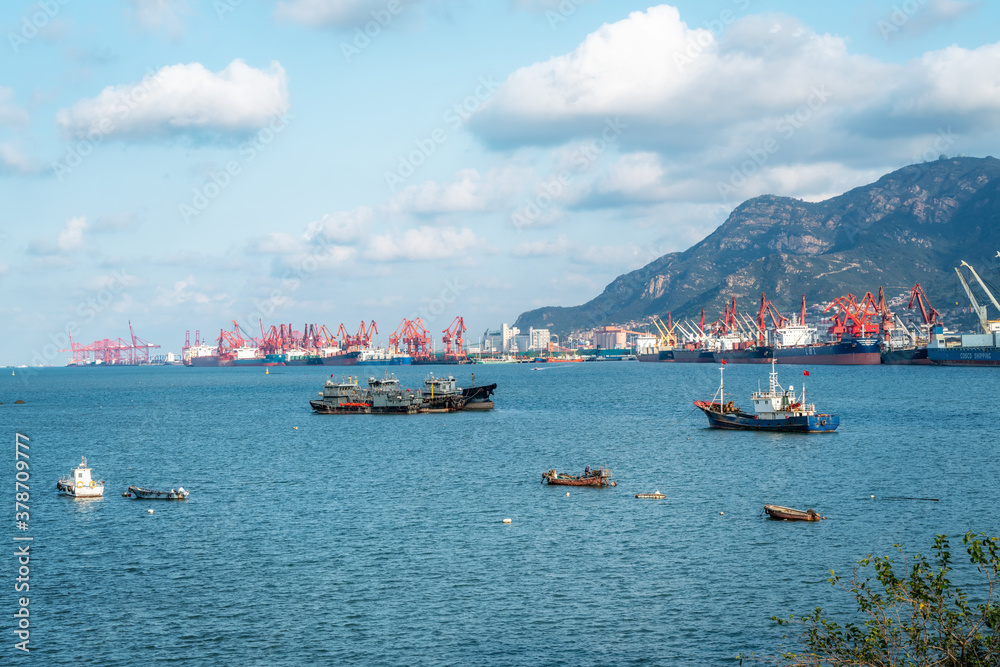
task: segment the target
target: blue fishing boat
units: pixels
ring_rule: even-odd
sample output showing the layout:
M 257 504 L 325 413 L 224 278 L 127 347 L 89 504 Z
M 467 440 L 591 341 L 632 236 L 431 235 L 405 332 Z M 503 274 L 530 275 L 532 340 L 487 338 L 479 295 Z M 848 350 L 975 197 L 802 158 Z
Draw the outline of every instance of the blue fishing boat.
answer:
M 754 408 L 753 413 L 747 412 L 734 405 L 733 400 L 726 402 L 724 392 L 724 377 L 725 363 L 720 368 L 720 387 L 711 401 L 695 401 L 694 405 L 705 413 L 712 428 L 747 430 L 796 432 L 812 433 L 817 432 L 833 432 L 839 425 L 839 416 L 816 412 L 814 404 L 807 404 L 804 385 L 800 399 L 796 396 L 793 385 L 785 389 L 778 383 L 773 358 L 769 389 L 765 391 L 758 390 L 750 395 Z

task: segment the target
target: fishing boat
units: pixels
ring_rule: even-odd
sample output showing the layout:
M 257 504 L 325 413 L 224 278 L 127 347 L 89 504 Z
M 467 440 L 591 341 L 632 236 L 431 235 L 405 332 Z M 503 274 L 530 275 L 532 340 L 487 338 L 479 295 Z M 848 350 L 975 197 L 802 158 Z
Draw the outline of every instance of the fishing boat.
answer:
M 91 476 L 91 468 L 87 467 L 86 457 L 81 457 L 81 462 L 77 467 L 72 469 L 68 477 L 58 481 L 56 487 L 61 494 L 77 498 L 95 498 L 103 496 L 104 488 L 104 481 L 93 480 Z
M 765 505 L 764 510 L 768 517 L 772 519 L 790 521 L 815 521 L 824 520 L 827 518 L 821 516 L 811 508 L 805 511 L 795 509 L 781 506 L 771 505 Z
M 648 492 L 644 493 L 639 493 L 635 494 L 635 497 L 641 499 L 654 499 L 661 500 L 666 498 L 665 494 L 662 493 L 657 490 L 651 493 Z
M 457 386 L 457 382 L 453 376 L 441 377 L 435 377 L 433 373 L 429 373 L 425 379 L 421 397 L 422 402 L 420 412 L 453 412 L 465 409 L 469 399 L 465 396 L 462 389 Z
M 616 486 L 616 482 L 611 479 L 612 475 L 612 471 L 605 467 L 592 469 L 588 466 L 585 470 L 583 475 L 576 476 L 565 473 L 559 473 L 554 468 L 542 474 L 542 483 L 546 482 L 550 485 L 573 486 L 594 486 L 603 487 L 608 486 L 612 487 Z
M 798 398 L 792 385 L 786 390 L 778 383 L 773 358 L 769 390 L 753 392 L 751 396 L 754 406 L 754 413 L 749 413 L 734 405 L 733 401 L 725 401 L 723 377 L 726 364 L 720 365 L 720 386 L 712 401 L 696 400 L 693 404 L 706 414 L 711 428 L 748 430 L 798 432 L 809 433 L 834 431 L 839 425 L 839 416 L 816 412 L 815 406 L 806 402 L 805 387 Z
M 189 492 L 182 487 L 165 491 L 152 490 L 132 485 L 128 487 L 126 496 L 138 499 L 171 500 L 184 500 L 188 498 Z

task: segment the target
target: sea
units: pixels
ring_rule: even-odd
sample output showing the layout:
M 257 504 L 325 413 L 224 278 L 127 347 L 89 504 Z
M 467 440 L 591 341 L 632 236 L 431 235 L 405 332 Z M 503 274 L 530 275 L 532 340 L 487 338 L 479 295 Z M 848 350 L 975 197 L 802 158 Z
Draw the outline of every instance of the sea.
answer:
M 5 555 L 0 561 L 1 664 L 399 665 L 735 665 L 737 654 L 775 655 L 802 647 L 794 633 L 772 621 L 822 608 L 839 620 L 852 620 L 853 597 L 828 583 L 831 570 L 847 576 L 865 554 L 930 553 L 935 535 L 946 534 L 959 556 L 966 531 L 1000 533 L 1000 464 L 995 413 L 1000 371 L 984 368 L 810 366 L 778 366 L 779 382 L 805 388 L 819 410 L 841 416 L 835 434 L 767 434 L 711 430 L 691 401 L 713 397 L 721 374 L 715 364 L 599 363 L 392 367 L 403 386 L 417 391 L 427 373 L 453 374 L 462 386 L 497 382 L 494 411 L 400 416 L 312 414 L 309 404 L 330 374 L 382 375 L 383 368 L 280 367 L 268 368 L 108 367 L 9 369 L 0 374 L 0 407 Z M 59 496 L 54 486 L 83 456 L 107 489 L 102 500 L 75 500 Z M 540 484 L 546 469 L 580 474 L 587 465 L 612 468 L 616 488 L 566 488 Z M 15 520 L 15 433 L 29 437 L 29 521 L 19 530 Z M 748 408 L 750 392 L 767 383 L 768 366 L 728 366 L 725 393 Z M 811 523 L 769 521 L 762 512 L 765 503 L 817 510 L 828 520 Z M 185 502 L 142 501 L 121 496 L 130 484 L 157 489 L 183 487 L 191 492 Z M 29 654 L 15 648 L 19 598 L 30 599 Z M 30 544 L 29 592 L 15 593 L 16 548 Z M 665 493 L 664 500 L 636 499 L 636 493 Z

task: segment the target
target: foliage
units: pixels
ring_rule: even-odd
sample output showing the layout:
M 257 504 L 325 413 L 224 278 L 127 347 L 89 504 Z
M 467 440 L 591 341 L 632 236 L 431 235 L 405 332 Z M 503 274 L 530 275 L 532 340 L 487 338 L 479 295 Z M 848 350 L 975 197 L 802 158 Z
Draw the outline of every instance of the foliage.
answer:
M 948 540 L 941 534 L 935 540 L 933 557 L 929 559 L 919 554 L 906 558 L 900 545 L 895 545 L 901 556 L 898 564 L 890 557 L 867 556 L 858 562 L 848 583 L 831 571 L 830 584 L 854 594 L 863 622 L 841 624 L 825 617 L 820 608 L 802 618 L 774 619 L 781 626 L 797 626 L 803 629 L 799 638 L 806 648 L 806 652 L 785 654 L 777 660 L 779 665 L 790 667 L 814 667 L 842 665 L 868 665 L 882 667 L 983 667 L 1000 665 L 1000 604 L 997 600 L 997 576 L 1000 572 L 1000 546 L 997 538 L 970 532 L 962 540 L 972 564 L 986 581 L 976 584 L 975 595 L 981 602 L 971 604 L 966 593 L 951 581 L 952 557 Z M 874 581 L 863 573 L 875 572 Z

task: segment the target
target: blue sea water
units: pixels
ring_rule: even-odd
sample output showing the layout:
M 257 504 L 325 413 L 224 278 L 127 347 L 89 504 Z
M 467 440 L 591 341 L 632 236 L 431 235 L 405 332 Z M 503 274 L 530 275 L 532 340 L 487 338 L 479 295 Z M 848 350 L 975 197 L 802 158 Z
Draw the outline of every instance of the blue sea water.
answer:
M 436 367 L 435 373 L 454 373 L 462 385 L 498 382 L 493 412 L 404 416 L 314 415 L 307 406 L 333 368 L 314 367 L 205 369 L 176 367 L 17 370 L 13 377 L 0 377 L 3 493 L 10 516 L 3 520 L 4 558 L 0 559 L 1 663 L 168 664 L 531 664 L 726 665 L 739 653 L 774 654 L 795 646 L 769 618 L 807 612 L 817 605 L 846 614 L 852 600 L 826 583 L 831 569 L 846 573 L 865 553 L 891 553 L 894 542 L 928 553 L 935 534 L 998 533 L 999 474 L 994 400 L 1000 380 L 997 370 L 911 367 L 813 367 L 807 380 L 810 400 L 842 417 L 839 431 L 821 436 L 710 431 L 690 402 L 714 394 L 719 373 L 713 365 L 605 363 Z M 30 535 L 30 656 L 14 651 L 14 536 Z M 30 530 L 14 531 L 14 431 L 30 436 Z M 57 497 L 54 483 L 83 456 L 107 486 L 104 499 L 85 501 Z M 612 489 L 567 489 L 539 484 L 546 469 L 575 472 L 607 462 L 619 484 Z M 726 389 L 740 404 L 767 376 L 768 366 L 729 366 Z M 829 519 L 815 524 L 768 521 L 760 515 L 766 503 L 817 509 Z M 130 485 L 190 489 L 190 501 L 174 503 L 129 500 L 119 495 Z M 393 368 L 405 386 L 418 388 L 428 367 Z M 800 387 L 802 368 L 779 366 L 780 380 Z M 638 500 L 634 493 L 665 492 L 666 500 Z

